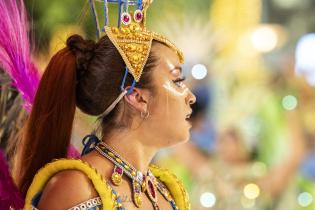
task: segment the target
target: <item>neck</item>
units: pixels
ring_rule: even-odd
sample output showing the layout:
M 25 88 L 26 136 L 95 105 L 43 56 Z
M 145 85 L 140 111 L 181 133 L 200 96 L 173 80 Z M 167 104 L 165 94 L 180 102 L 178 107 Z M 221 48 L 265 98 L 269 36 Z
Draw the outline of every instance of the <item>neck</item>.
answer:
M 151 162 L 154 156 L 158 152 L 158 148 L 152 145 L 145 144 L 146 140 L 144 135 L 139 132 L 133 132 L 127 131 L 129 132 L 118 132 L 115 134 L 110 136 L 109 138 L 103 139 L 103 141 L 118 153 L 121 157 L 138 170 L 144 173 L 148 170 L 150 162 Z

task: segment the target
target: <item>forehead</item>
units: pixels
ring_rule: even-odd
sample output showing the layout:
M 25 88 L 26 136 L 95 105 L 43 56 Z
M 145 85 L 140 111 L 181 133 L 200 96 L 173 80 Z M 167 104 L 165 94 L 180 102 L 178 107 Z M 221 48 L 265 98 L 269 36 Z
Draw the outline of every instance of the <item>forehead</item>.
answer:
M 177 67 L 175 66 L 180 66 L 180 61 L 178 56 L 176 52 L 172 49 L 163 44 L 159 43 L 157 43 L 153 45 L 152 50 L 155 56 L 159 59 L 158 66 L 168 68 L 168 70 L 172 70 L 170 69 Z

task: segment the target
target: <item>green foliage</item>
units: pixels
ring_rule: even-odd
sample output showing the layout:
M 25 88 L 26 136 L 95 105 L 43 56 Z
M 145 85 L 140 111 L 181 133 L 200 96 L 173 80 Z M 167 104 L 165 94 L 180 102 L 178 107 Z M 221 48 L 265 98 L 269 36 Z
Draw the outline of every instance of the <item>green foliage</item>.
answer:
M 32 27 L 32 31 L 35 35 L 36 45 L 40 47 L 46 46 L 57 26 L 72 24 L 81 26 L 86 33 L 88 38 L 95 38 L 95 32 L 94 23 L 88 1 L 86 0 L 56 0 L 50 1 L 30 0 L 25 2 L 30 16 L 30 20 Z M 149 10 L 149 15 L 148 26 L 155 30 L 157 23 L 166 23 L 171 19 L 181 24 L 185 23 L 189 18 L 196 18 L 196 13 L 199 17 L 204 16 L 206 22 L 208 18 L 209 10 L 211 1 L 199 0 L 192 0 L 188 1 L 178 0 L 169 1 L 163 0 L 155 0 Z M 117 20 L 117 6 L 109 6 L 110 16 L 110 24 L 115 25 Z M 104 8 L 102 3 L 98 2 L 96 3 L 99 16 L 100 24 L 102 27 L 104 23 L 103 12 Z

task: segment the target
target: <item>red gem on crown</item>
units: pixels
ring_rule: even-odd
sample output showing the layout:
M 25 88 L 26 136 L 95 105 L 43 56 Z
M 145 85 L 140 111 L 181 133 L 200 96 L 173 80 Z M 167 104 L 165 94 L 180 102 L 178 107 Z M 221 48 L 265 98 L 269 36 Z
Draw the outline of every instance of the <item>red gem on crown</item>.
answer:
M 122 13 L 121 18 L 121 19 L 124 25 L 129 25 L 131 22 L 131 17 L 129 13 L 126 12 Z
M 143 12 L 140 10 L 136 10 L 134 14 L 134 20 L 137 22 L 141 22 L 143 19 Z

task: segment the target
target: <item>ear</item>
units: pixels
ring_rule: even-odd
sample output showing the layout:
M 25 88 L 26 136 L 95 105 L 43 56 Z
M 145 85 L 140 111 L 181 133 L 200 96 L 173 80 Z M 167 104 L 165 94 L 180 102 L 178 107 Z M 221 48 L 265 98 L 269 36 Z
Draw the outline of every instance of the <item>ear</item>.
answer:
M 137 88 L 134 88 L 132 93 L 128 95 L 127 94 L 124 98 L 126 102 L 138 111 L 141 112 L 147 112 L 148 108 L 149 100 L 151 95 L 150 94 L 149 90 Z M 129 88 L 128 86 L 127 89 Z

